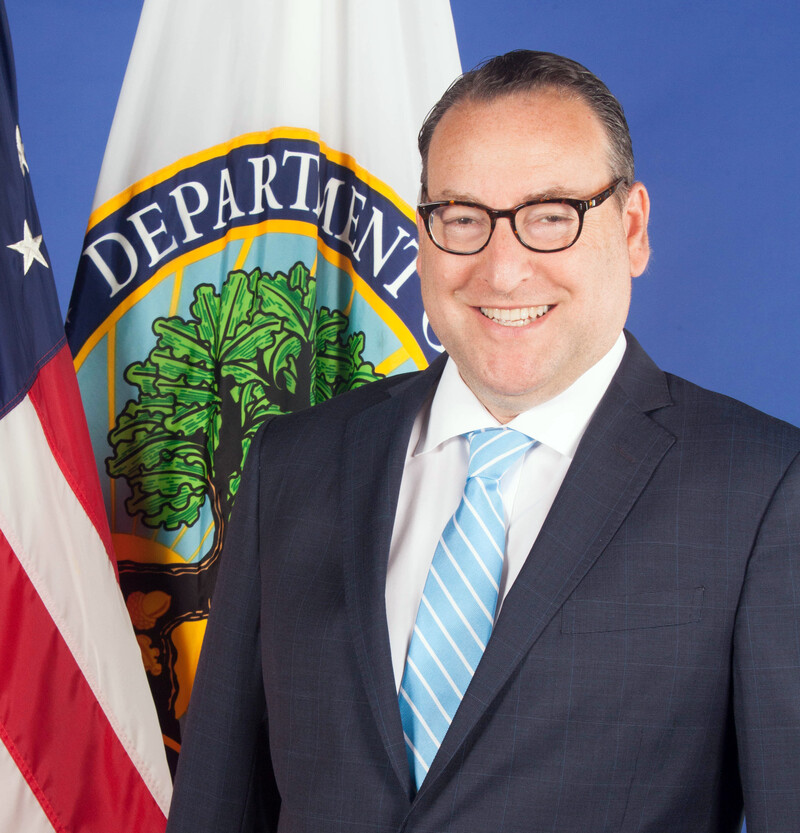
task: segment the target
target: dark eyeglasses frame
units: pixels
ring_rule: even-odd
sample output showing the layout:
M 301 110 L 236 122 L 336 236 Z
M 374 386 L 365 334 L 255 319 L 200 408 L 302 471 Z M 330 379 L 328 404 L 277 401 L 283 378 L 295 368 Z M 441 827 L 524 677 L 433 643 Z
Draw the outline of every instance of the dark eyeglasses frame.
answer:
M 507 218 L 518 241 L 527 249 L 540 253 L 555 253 L 569 248 L 575 244 L 579 238 L 582 230 L 584 215 L 590 209 L 600 205 L 613 195 L 619 186 L 624 182 L 624 178 L 620 178 L 596 195 L 585 200 L 569 198 L 545 198 L 528 201 L 510 209 L 497 210 L 476 202 L 453 200 L 419 203 L 417 208 L 431 242 L 439 249 L 448 253 L 458 255 L 470 255 L 477 254 L 488 246 L 499 218 Z M 517 213 L 524 208 L 534 205 L 550 203 L 571 205 L 578 213 L 578 228 L 574 239 L 568 245 L 553 249 L 538 249 L 528 245 L 519 236 L 515 222 Z M 481 209 L 487 213 L 491 223 L 489 236 L 483 246 L 471 252 L 459 252 L 448 249 L 438 243 L 434 238 L 431 228 L 431 215 L 439 207 L 461 205 Z

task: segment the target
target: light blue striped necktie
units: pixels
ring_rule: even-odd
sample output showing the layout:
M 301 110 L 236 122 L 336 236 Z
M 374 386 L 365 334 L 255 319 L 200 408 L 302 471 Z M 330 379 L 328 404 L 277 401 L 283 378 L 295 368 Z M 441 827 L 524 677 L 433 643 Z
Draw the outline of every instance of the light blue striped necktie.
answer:
M 500 477 L 536 442 L 518 431 L 506 428 L 490 428 L 468 434 L 470 453 L 468 473 L 461 502 L 440 537 L 431 565 L 418 611 L 399 694 L 399 703 L 409 762 L 417 787 L 421 784 L 442 741 L 483 653 L 492 630 L 505 551 L 506 521 L 499 486 Z

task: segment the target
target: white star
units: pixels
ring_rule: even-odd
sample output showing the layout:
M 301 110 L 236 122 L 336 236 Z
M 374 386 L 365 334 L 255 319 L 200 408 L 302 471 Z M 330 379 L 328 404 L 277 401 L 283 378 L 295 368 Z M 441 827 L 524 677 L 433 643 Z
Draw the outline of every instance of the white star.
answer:
M 31 233 L 26 219 L 24 223 L 23 239 L 15 244 L 9 244 L 7 247 L 16 251 L 23 255 L 24 261 L 24 273 L 26 275 L 34 260 L 39 262 L 49 268 L 45 259 L 40 250 L 42 239 L 42 235 L 32 237 Z
M 21 137 L 20 129 L 18 125 L 16 128 L 16 142 L 20 167 L 24 177 L 26 171 L 29 171 L 29 167 L 26 160 L 24 148 Z

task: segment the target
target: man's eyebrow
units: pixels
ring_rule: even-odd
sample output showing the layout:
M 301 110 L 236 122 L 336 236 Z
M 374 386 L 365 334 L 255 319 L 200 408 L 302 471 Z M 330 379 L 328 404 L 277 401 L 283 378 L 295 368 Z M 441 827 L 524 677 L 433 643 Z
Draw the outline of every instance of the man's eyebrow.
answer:
M 582 199 L 586 197 L 576 193 L 574 190 L 561 185 L 553 185 L 545 190 L 534 192 L 528 192 L 516 205 L 539 200 L 560 199 Z M 431 197 L 429 201 L 441 201 L 452 200 L 458 202 L 471 202 L 486 205 L 486 203 L 475 195 L 469 192 L 464 192 L 447 189 L 443 189 L 435 200 Z M 489 206 L 495 208 L 501 208 L 498 206 Z
M 482 201 L 476 196 L 468 192 L 461 192 L 448 189 L 444 189 L 435 201 L 441 201 L 452 200 L 458 202 L 475 202 L 479 203 Z
M 531 201 L 542 200 L 577 199 L 582 200 L 588 198 L 583 190 L 575 189 L 574 187 L 561 184 L 555 184 L 544 190 L 536 192 L 529 192 L 522 201 L 523 203 Z

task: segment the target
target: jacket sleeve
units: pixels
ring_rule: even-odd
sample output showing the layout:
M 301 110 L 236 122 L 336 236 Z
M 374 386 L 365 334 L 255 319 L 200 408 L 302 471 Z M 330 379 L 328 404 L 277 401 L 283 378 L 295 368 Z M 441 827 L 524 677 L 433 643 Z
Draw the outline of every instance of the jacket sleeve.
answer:
M 260 591 L 259 544 L 260 442 L 262 429 L 251 448 L 226 537 L 210 615 L 189 708 L 167 828 L 168 833 L 268 832 L 276 830 L 280 803 L 269 757 L 268 726 L 261 670 L 260 633 Z
M 736 620 L 733 663 L 733 699 L 740 769 L 748 833 L 789 833 L 800 830 L 800 461 L 796 456 L 776 490 L 760 527 L 755 547 L 751 555 Z

